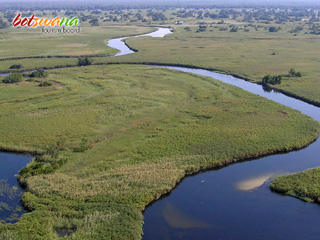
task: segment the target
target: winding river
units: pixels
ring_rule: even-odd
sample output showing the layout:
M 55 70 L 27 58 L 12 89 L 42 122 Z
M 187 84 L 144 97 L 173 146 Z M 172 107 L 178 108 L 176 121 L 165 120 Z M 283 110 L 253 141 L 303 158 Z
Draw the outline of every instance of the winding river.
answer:
M 274 177 L 282 174 L 300 171 L 320 165 L 320 143 L 319 139 L 311 145 L 301 150 L 283 154 L 273 155 L 230 165 L 221 169 L 204 172 L 185 178 L 182 183 L 169 194 L 147 207 L 144 213 L 144 240 L 171 239 L 218 239 L 225 240 L 300 239 L 320 239 L 320 208 L 318 204 L 307 203 L 294 198 L 274 193 L 269 189 L 269 181 Z M 205 70 L 170 66 L 164 67 L 211 77 L 253 93 L 298 110 L 320 122 L 320 113 L 319 108 L 304 102 L 273 91 L 265 92 L 260 85 L 254 84 L 232 76 L 220 74 Z M 108 46 L 116 48 L 120 51 L 116 56 L 133 53 L 122 40 L 126 38 L 117 38 L 109 41 Z M 155 33 L 142 35 L 144 36 L 162 37 L 169 33 L 169 29 L 159 28 Z

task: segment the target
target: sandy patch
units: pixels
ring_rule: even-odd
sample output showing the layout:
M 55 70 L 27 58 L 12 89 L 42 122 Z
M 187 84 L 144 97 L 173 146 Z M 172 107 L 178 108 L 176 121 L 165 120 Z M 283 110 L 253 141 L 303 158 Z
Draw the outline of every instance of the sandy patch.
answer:
M 260 176 L 253 178 L 247 180 L 241 181 L 237 183 L 236 184 L 237 189 L 241 191 L 248 191 L 253 190 L 261 186 L 269 179 L 273 176 L 274 176 L 273 172 L 272 174 L 268 174 L 266 175 Z

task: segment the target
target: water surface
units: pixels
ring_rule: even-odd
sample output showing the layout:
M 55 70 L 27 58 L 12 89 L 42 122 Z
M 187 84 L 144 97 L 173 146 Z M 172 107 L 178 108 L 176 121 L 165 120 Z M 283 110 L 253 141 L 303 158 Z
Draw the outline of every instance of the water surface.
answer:
M 21 206 L 20 201 L 23 191 L 18 184 L 17 180 L 15 176 L 22 168 L 26 166 L 29 161 L 31 160 L 32 156 L 19 154 L 7 153 L 0 152 L 0 205 L 0 222 L 5 223 L 5 222 L 10 223 L 16 222 L 19 217 L 25 212 Z
M 124 40 L 131 37 L 121 37 L 123 38 L 118 38 L 112 39 L 108 41 L 108 46 L 116 49 L 120 51 L 120 52 L 113 56 L 129 55 L 128 54 L 136 53 L 134 51 L 129 48 L 128 47 L 123 40 Z M 155 37 L 163 37 L 168 34 L 173 33 L 169 30 L 171 29 L 165 28 L 157 27 L 158 30 L 155 31 L 150 33 L 141 35 L 133 36 L 134 37 L 142 37 L 146 36 Z

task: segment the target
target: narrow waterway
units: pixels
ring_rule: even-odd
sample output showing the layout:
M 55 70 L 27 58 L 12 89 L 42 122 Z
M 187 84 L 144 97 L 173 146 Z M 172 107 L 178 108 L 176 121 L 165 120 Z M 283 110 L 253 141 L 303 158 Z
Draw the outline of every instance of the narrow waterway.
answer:
M 128 47 L 125 43 L 124 40 L 131 37 L 124 37 L 120 38 L 117 38 L 109 40 L 107 45 L 110 47 L 120 50 L 119 51 L 118 53 L 114 55 L 114 57 L 124 55 L 135 53 L 135 52 Z M 157 27 L 158 30 L 155 31 L 150 33 L 136 36 L 132 36 L 135 37 L 142 37 L 146 36 L 155 37 L 163 37 L 166 35 L 171 33 L 170 29 L 166 28 Z
M 320 160 L 320 142 L 318 140 L 306 148 L 285 154 L 279 154 L 239 163 L 233 164 L 221 169 L 201 173 L 187 178 L 174 190 L 167 196 L 148 206 L 144 213 L 144 240 L 169 239 L 221 239 L 225 240 L 250 239 L 254 240 L 261 239 L 318 239 L 320 235 L 320 208 L 318 204 L 306 203 L 297 199 L 270 192 L 269 186 L 270 179 L 281 174 L 300 171 L 310 168 L 319 166 Z M 254 84 L 232 76 L 211 72 L 206 70 L 167 66 L 166 68 L 207 76 L 241 88 L 247 91 L 261 96 L 290 107 L 310 116 L 320 122 L 320 113 L 319 108 L 301 101 L 273 91 L 265 92 L 260 85 Z M 116 56 L 134 53 L 124 43 L 122 38 L 109 40 L 108 46 L 114 47 L 120 51 Z M 169 33 L 169 28 L 166 33 L 162 37 Z M 159 32 L 162 28 L 153 33 Z

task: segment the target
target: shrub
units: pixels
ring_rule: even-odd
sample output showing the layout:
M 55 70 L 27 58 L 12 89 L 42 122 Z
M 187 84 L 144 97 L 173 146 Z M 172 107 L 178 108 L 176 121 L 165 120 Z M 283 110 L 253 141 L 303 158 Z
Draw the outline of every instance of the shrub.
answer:
M 302 74 L 299 70 L 298 72 L 293 68 L 292 68 L 289 70 L 288 77 L 302 77 Z
M 48 73 L 46 71 L 42 70 L 37 70 L 29 74 L 29 77 L 33 78 L 34 77 L 39 78 L 43 78 L 48 76 Z
M 48 81 L 43 81 L 45 82 L 40 82 L 38 86 L 43 87 L 47 87 L 52 85 L 52 82 Z
M 82 137 L 81 143 L 79 147 L 74 148 L 74 152 L 83 152 L 91 148 L 90 144 L 89 144 L 87 139 L 83 138 Z
M 78 66 L 84 66 L 91 65 L 93 61 L 91 58 L 85 57 L 80 57 L 82 58 L 78 58 Z
M 2 82 L 7 84 L 8 83 L 15 83 L 23 81 L 23 76 L 19 73 L 13 73 L 3 79 Z
M 10 69 L 19 69 L 23 68 L 23 65 L 19 64 L 15 64 L 17 65 L 12 65 L 11 64 Z
M 279 75 L 270 76 L 272 75 L 268 75 L 264 76 L 262 80 L 262 84 L 265 85 L 269 84 L 274 85 L 281 84 L 282 78 L 282 77 L 283 76 Z

